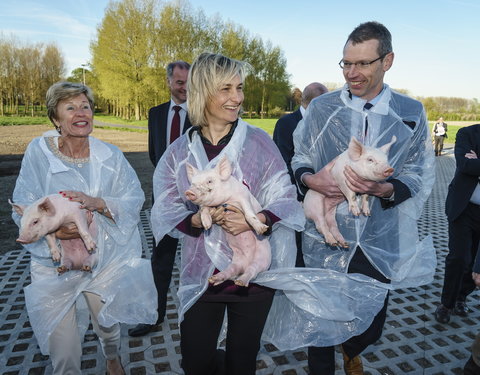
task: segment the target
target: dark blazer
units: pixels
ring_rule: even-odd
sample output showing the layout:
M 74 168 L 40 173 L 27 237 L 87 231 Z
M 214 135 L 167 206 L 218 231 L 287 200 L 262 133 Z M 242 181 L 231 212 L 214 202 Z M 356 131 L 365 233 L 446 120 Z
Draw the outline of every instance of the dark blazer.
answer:
M 149 110 L 148 125 L 149 138 L 148 141 L 149 157 L 155 167 L 165 151 L 167 147 L 167 128 L 168 112 L 170 105 L 170 101 L 169 101 L 154 107 Z M 183 128 L 182 135 L 191 125 L 191 124 L 187 114 Z
M 473 192 L 479 181 L 480 173 L 480 124 L 476 124 L 468 127 L 461 128 L 456 135 L 455 151 L 456 169 L 454 177 L 449 186 L 445 206 L 445 211 L 449 221 L 453 221 L 460 216 L 467 206 Z M 464 155 L 472 150 L 479 156 L 479 159 L 468 159 Z
M 292 113 L 282 116 L 276 123 L 273 135 L 273 140 L 279 149 L 282 156 L 286 164 L 291 178 L 292 184 L 295 184 L 295 178 L 291 166 L 291 161 L 293 157 L 294 153 L 293 133 L 297 126 L 299 121 L 302 120 L 302 116 L 300 108 Z

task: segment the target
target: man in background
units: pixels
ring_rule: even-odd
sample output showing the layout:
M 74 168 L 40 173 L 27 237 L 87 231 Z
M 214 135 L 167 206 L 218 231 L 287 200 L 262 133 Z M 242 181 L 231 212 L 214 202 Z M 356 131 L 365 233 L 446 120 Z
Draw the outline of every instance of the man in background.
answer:
M 442 151 L 443 149 L 444 139 L 447 138 L 447 124 L 443 121 L 443 117 L 440 117 L 433 127 L 434 141 L 435 156 L 441 156 Z
M 454 177 L 449 186 L 445 206 L 445 210 L 448 221 L 449 243 L 449 252 L 445 259 L 445 270 L 441 301 L 434 314 L 437 321 L 444 324 L 448 323 L 452 314 L 464 317 L 468 315 L 469 309 L 466 304 L 466 297 L 475 290 L 475 284 L 472 279 L 472 267 L 479 244 L 480 234 L 480 161 L 477 157 L 480 153 L 480 124 L 461 128 L 457 133 L 454 152 L 457 166 Z
M 183 61 L 174 61 L 167 66 L 167 82 L 171 95 L 171 100 L 150 109 L 148 121 L 149 137 L 149 158 L 155 167 L 168 146 L 191 126 L 187 112 L 187 94 L 186 85 L 190 64 Z M 154 280 L 158 295 L 158 319 L 155 325 L 139 324 L 128 331 L 129 335 L 135 337 L 147 334 L 164 321 L 166 310 L 168 292 L 178 243 L 178 239 L 166 235 L 152 250 L 151 262 Z
M 306 86 L 302 93 L 301 106 L 295 111 L 289 114 L 282 116 L 276 123 L 273 135 L 273 140 L 279 149 L 287 165 L 292 184 L 296 184 L 291 165 L 291 161 L 294 154 L 293 133 L 304 116 L 308 105 L 316 97 L 328 92 L 328 90 L 322 83 L 314 82 Z M 296 232 L 296 240 L 297 250 L 296 267 L 305 267 L 301 246 L 301 232 Z M 303 196 L 297 189 L 297 198 L 299 201 L 303 201 Z

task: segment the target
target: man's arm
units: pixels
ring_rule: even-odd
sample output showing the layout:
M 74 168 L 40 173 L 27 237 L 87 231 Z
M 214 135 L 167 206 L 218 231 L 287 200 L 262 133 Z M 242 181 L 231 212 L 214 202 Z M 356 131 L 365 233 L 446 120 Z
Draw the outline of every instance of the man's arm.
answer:
M 157 132 L 155 128 L 156 119 L 155 112 L 155 107 L 149 110 L 148 123 L 148 145 L 149 157 L 151 161 L 154 166 L 156 165 L 156 154 L 155 156 L 156 142 L 155 135 Z
M 477 137 L 480 133 L 480 125 L 474 125 L 474 128 L 469 129 L 470 127 L 461 129 L 457 132 L 454 152 L 458 171 L 467 175 L 476 176 L 480 176 L 480 159 L 471 159 L 464 156 L 472 151 L 478 151 L 480 145 L 478 144 Z
M 273 141 L 277 146 L 287 166 L 288 171 L 293 183 L 293 173 L 291 165 L 291 161 L 294 153 L 293 136 L 294 124 L 285 117 L 281 117 L 276 123 L 273 135 Z

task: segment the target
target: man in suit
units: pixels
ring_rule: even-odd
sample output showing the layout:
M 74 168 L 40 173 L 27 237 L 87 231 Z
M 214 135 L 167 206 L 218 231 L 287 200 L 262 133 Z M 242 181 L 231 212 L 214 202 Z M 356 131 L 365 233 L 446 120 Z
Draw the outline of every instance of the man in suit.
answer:
M 306 86 L 302 93 L 301 105 L 298 110 L 286 115 L 282 116 L 276 123 L 273 135 L 273 139 L 280 151 L 284 160 L 285 160 L 292 183 L 292 184 L 296 184 L 291 165 L 291 161 L 294 154 L 293 134 L 298 124 L 302 119 L 309 104 L 314 98 L 328 92 L 328 90 L 322 83 L 314 82 Z M 296 240 L 297 250 L 296 267 L 305 267 L 301 246 L 301 232 L 296 232 Z M 303 201 L 303 195 L 297 192 L 297 198 L 299 201 Z
M 191 126 L 187 112 L 187 94 L 186 85 L 190 64 L 183 61 L 174 61 L 167 66 L 167 82 L 171 95 L 171 100 L 150 109 L 148 121 L 149 137 L 149 157 L 155 167 L 168 146 Z M 145 335 L 163 322 L 166 311 L 167 295 L 171 279 L 175 256 L 178 243 L 178 239 L 166 235 L 152 251 L 151 262 L 154 280 L 158 295 L 158 319 L 155 325 L 139 324 L 127 332 L 132 337 Z
M 454 152 L 457 166 L 454 177 L 449 187 L 445 205 L 449 228 L 449 253 L 445 260 L 445 271 L 444 282 L 441 299 L 441 303 L 435 311 L 435 319 L 441 323 L 448 323 L 452 313 L 463 317 L 467 316 L 469 310 L 466 304 L 466 298 L 475 288 L 475 284 L 472 279 L 472 267 L 478 247 L 480 235 L 480 159 L 476 159 L 480 152 L 480 124 L 462 128 L 457 132 Z

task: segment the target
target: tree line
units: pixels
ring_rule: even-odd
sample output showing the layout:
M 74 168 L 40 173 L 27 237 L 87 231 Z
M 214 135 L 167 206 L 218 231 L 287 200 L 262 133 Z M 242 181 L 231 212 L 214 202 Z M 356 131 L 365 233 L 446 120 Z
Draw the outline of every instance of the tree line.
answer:
M 0 34 L 0 116 L 4 116 L 6 113 L 19 115 L 21 112 L 20 106 L 22 106 L 23 114 L 29 113 L 33 117 L 35 113 L 35 106 L 43 104 L 45 100 L 45 95 L 46 91 L 50 85 L 60 80 L 65 74 L 65 63 L 61 52 L 55 44 L 37 44 L 29 45 L 21 43 L 13 37 L 7 38 Z
M 219 17 L 207 18 L 202 11 L 193 9 L 188 1 L 178 1 L 167 3 L 161 3 L 157 0 L 125 0 L 110 3 L 98 28 L 96 37 L 91 44 L 93 85 L 106 104 L 107 111 L 122 117 L 140 119 L 145 117 L 149 108 L 169 99 L 169 93 L 166 83 L 166 67 L 169 62 L 181 59 L 191 63 L 197 55 L 205 51 L 221 53 L 230 57 L 246 61 L 253 67 L 246 81 L 244 108 L 247 112 L 267 113 L 276 107 L 283 107 L 290 92 L 289 77 L 286 70 L 286 60 L 282 51 L 279 47 L 250 34 L 246 29 L 233 23 L 222 21 Z
M 227 56 L 248 62 L 252 68 L 245 82 L 245 98 L 243 107 L 247 115 L 271 116 L 278 117 L 286 111 L 294 110 L 300 103 L 301 89 L 291 87 L 286 69 L 286 59 L 281 48 L 250 34 L 248 30 L 231 22 L 225 22 L 218 16 L 206 17 L 202 10 L 197 10 L 186 0 L 163 2 L 159 0 L 120 0 L 110 2 L 90 46 L 92 58 L 88 65 L 74 69 L 66 80 L 85 82 L 95 91 L 97 110 L 127 119 L 146 119 L 149 108 L 169 100 L 170 96 L 166 82 L 166 67 L 171 61 L 184 60 L 191 63 L 199 54 L 206 51 L 222 53 Z M 25 114 L 34 115 L 35 107 L 43 104 L 47 88 L 53 83 L 65 78 L 65 63 L 61 52 L 55 44 L 24 45 L 12 38 L 8 39 L 0 35 L 0 117 L 6 113 L 19 114 L 21 108 Z M 429 97 L 417 99 L 422 101 L 431 120 L 442 116 L 447 120 L 480 120 L 480 106 L 477 99 L 470 100 L 461 98 Z M 330 90 L 341 85 L 326 83 Z

